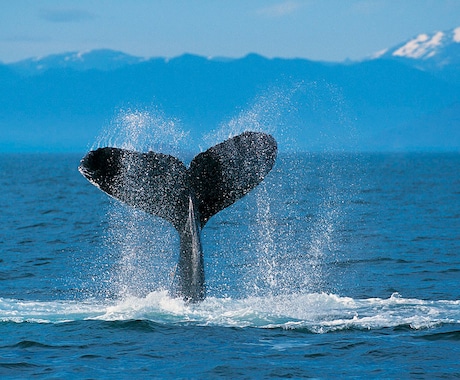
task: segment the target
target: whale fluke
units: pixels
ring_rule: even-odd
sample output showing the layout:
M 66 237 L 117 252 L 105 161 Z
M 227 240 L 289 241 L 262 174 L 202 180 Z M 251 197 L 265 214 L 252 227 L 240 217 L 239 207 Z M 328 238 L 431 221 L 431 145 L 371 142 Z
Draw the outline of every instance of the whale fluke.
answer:
M 111 196 L 129 205 L 169 221 L 176 229 L 180 235 L 181 243 L 179 262 L 179 283 L 177 293 L 187 300 L 194 302 L 205 298 L 204 270 L 200 236 L 201 230 L 212 216 L 237 201 L 260 183 L 270 171 L 274 165 L 277 153 L 277 145 L 275 139 L 270 135 L 258 132 L 246 132 L 227 140 L 197 155 L 192 161 L 188 169 L 181 161 L 172 156 L 154 152 L 142 153 L 118 148 L 106 147 L 91 151 L 81 160 L 79 171 L 93 184 Z
M 183 163 L 173 156 L 153 152 L 143 153 L 118 148 L 106 147 L 89 152 L 82 160 L 78 170 L 93 184 L 109 195 L 129 205 L 146 212 L 163 218 L 173 224 L 177 230 L 183 225 L 187 210 L 187 170 Z
M 277 144 L 273 137 L 265 133 L 246 132 L 216 145 L 204 152 L 197 155 L 192 161 L 189 168 L 190 184 L 197 199 L 200 215 L 202 228 L 210 218 L 218 212 L 234 203 L 258 185 L 271 170 L 275 162 L 277 150 Z

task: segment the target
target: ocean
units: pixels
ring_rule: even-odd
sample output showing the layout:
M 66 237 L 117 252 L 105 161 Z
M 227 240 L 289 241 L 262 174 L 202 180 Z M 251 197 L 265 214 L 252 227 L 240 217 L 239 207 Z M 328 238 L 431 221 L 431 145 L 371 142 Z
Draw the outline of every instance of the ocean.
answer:
M 189 304 L 170 296 L 180 243 L 174 228 L 166 222 L 118 203 L 87 182 L 76 170 L 83 154 L 0 154 L 1 221 L 0 226 L 0 378 L 5 379 L 120 379 L 145 378 L 212 379 L 291 378 L 295 379 L 376 378 L 411 379 L 460 378 L 460 153 L 280 153 L 274 168 L 261 185 L 238 202 L 213 217 L 202 231 L 208 297 L 201 303 Z

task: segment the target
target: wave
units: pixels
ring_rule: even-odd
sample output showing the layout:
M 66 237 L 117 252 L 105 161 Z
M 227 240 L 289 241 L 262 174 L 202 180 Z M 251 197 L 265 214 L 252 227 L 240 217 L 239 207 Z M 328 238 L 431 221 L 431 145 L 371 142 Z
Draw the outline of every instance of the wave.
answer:
M 446 324 L 460 324 L 460 300 L 425 300 L 404 298 L 396 293 L 388 298 L 375 298 L 359 299 L 323 293 L 296 294 L 238 299 L 210 297 L 198 304 L 188 304 L 179 299 L 171 298 L 166 291 L 151 292 L 145 298 L 131 297 L 114 301 L 87 300 L 81 301 L 28 301 L 13 299 L 0 299 L 0 322 L 60 323 L 89 320 L 112 321 L 145 320 L 161 324 L 180 325 L 192 324 L 206 326 L 300 329 L 307 330 L 313 333 L 324 333 L 338 330 L 355 329 L 369 330 L 405 326 L 415 329 L 429 328 Z

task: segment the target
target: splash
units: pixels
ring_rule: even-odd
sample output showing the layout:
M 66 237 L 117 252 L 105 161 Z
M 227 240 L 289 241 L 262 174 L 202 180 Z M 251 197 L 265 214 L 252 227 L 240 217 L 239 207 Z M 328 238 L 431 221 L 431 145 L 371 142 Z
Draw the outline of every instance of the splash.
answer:
M 228 262 L 233 271 L 231 277 L 239 278 L 240 295 L 272 295 L 287 294 L 303 290 L 316 291 L 331 291 L 334 287 L 330 265 L 334 261 L 339 250 L 340 228 L 346 217 L 344 210 L 344 201 L 353 189 L 349 178 L 342 172 L 341 155 L 330 153 L 324 160 L 318 155 L 305 155 L 299 160 L 283 155 L 283 148 L 289 151 L 290 139 L 285 137 L 288 122 L 293 120 L 292 115 L 305 105 L 298 104 L 298 97 L 303 98 L 308 93 L 317 112 L 329 115 L 332 111 L 334 120 L 345 127 L 352 124 L 347 116 L 346 104 L 339 90 L 326 83 L 295 83 L 290 88 L 278 89 L 272 88 L 257 97 L 249 107 L 211 133 L 203 137 L 205 141 L 212 144 L 247 130 L 262 131 L 274 135 L 281 150 L 277 161 L 283 161 L 283 165 L 276 164 L 272 172 L 264 182 L 243 200 L 239 206 L 244 214 L 248 230 L 235 228 L 233 233 L 235 246 L 241 251 L 234 257 L 227 252 L 233 247 L 219 247 L 219 255 L 226 255 L 224 261 Z M 333 136 L 326 127 L 321 133 L 322 149 L 329 153 L 338 145 L 339 136 Z M 221 288 L 228 290 L 234 285 L 228 277 L 221 276 L 221 281 L 227 285 Z M 235 214 L 228 212 L 226 218 L 240 218 Z M 299 230 L 298 225 L 311 226 L 306 230 Z M 352 128 L 343 128 L 352 134 Z M 314 185 L 301 188 L 310 182 Z M 308 205 L 308 209 L 303 209 L 303 205 Z
M 278 135 L 280 131 L 280 127 L 287 112 L 288 113 L 291 106 L 290 100 L 293 91 L 276 88 L 271 88 L 258 96 L 250 106 L 243 110 L 236 116 L 227 121 L 222 123 L 219 128 L 204 135 L 202 140 L 209 146 L 211 146 L 242 133 L 246 131 L 263 132 L 271 134 L 279 141 Z
M 277 164 L 265 182 L 228 210 L 212 218 L 211 223 L 204 230 L 205 261 L 209 294 L 213 296 L 245 297 L 249 295 L 273 296 L 301 291 L 331 291 L 331 264 L 338 250 L 339 228 L 344 219 L 343 202 L 348 193 L 346 177 L 341 172 L 339 155 L 322 160 L 311 154 L 298 159 L 283 156 L 283 144 L 288 145 L 289 141 L 284 137 L 288 120 L 302 106 L 296 103 L 299 94 L 312 93 L 312 100 L 335 105 L 327 110 L 335 113 L 335 118 L 344 124 L 348 123 L 340 91 L 327 85 L 298 83 L 287 89 L 271 88 L 256 98 L 248 108 L 203 137 L 205 144 L 213 145 L 248 130 L 270 133 L 282 144 L 278 160 L 284 160 L 283 165 Z M 175 270 L 178 239 L 176 231 L 162 220 L 113 202 L 108 213 L 105 249 L 111 257 L 108 261 L 115 262 L 105 271 L 103 284 L 117 297 L 143 296 L 153 289 L 170 289 Z M 193 151 L 187 133 L 181 130 L 177 121 L 167 118 L 157 110 L 128 110 L 120 111 L 110 127 L 97 142 L 98 146 L 111 146 L 140 151 L 152 150 L 178 156 L 184 151 Z M 231 227 L 232 221 L 240 220 L 243 214 L 245 222 Z M 332 147 L 336 140 L 327 134 L 327 128 L 324 132 Z M 320 87 L 324 93 L 313 95 Z M 319 99 L 325 95 L 330 100 Z
M 161 219 L 113 201 L 107 215 L 108 219 L 107 234 L 104 240 L 106 247 L 105 251 L 109 253 L 114 264 L 108 274 L 109 278 L 105 283 L 116 298 L 125 298 L 131 296 L 144 296 L 153 289 L 169 289 L 171 284 L 177 260 L 176 256 L 178 243 L 178 237 L 174 228 Z
M 104 130 L 92 148 L 93 151 L 99 147 L 109 146 L 139 151 L 155 151 L 173 155 L 180 155 L 184 149 L 188 147 L 188 141 L 189 133 L 181 130 L 179 121 L 173 119 L 167 118 L 158 109 L 148 109 L 142 110 L 124 109 L 119 111 L 113 122 Z

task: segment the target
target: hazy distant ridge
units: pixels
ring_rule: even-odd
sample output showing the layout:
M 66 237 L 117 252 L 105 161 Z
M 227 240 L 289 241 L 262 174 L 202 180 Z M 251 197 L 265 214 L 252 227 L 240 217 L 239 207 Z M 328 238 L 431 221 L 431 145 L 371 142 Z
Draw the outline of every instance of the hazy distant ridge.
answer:
M 459 72 L 460 52 L 455 30 L 443 35 L 453 36 L 436 53 L 414 57 L 394 53 L 404 51 L 402 44 L 372 59 L 350 63 L 326 63 L 297 59 L 268 59 L 254 54 L 238 59 L 212 59 L 191 55 L 185 55 L 170 59 L 160 58 L 144 59 L 108 50 L 55 55 L 0 66 L 0 150 L 85 150 L 103 126 L 109 124 L 120 107 L 138 109 L 155 106 L 168 117 L 179 119 L 183 128 L 191 131 L 191 137 L 199 141 L 201 136 L 248 109 L 262 97 L 266 103 L 258 112 L 270 114 L 265 122 L 277 124 L 275 129 L 288 148 L 307 150 L 342 149 L 351 150 L 460 150 L 460 77 Z

